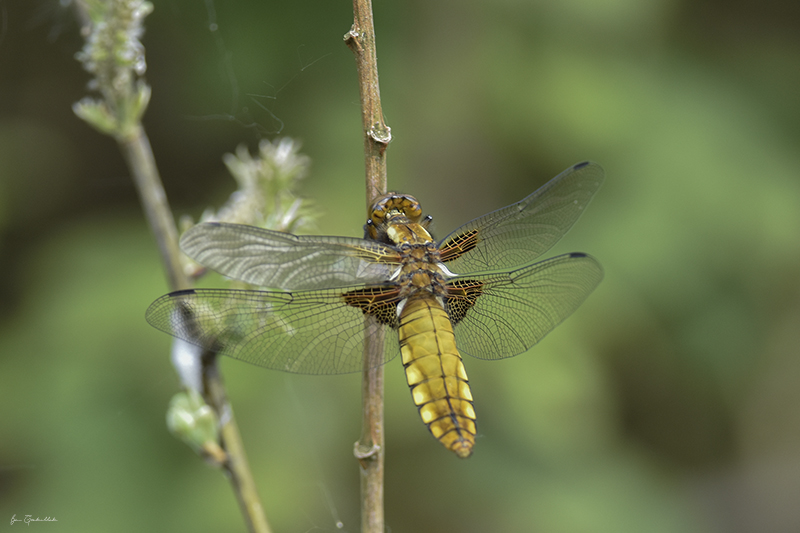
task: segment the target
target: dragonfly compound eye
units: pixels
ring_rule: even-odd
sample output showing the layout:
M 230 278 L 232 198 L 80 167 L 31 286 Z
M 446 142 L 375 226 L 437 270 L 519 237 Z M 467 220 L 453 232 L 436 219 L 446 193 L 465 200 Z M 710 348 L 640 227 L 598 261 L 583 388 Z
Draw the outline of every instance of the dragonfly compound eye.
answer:
M 388 216 L 396 216 L 400 215 L 405 216 L 411 223 L 418 223 L 422 215 L 422 210 L 420 204 L 413 196 L 393 193 L 388 193 L 380 197 L 374 202 L 370 211 L 369 217 L 375 225 L 379 225 L 385 221 Z

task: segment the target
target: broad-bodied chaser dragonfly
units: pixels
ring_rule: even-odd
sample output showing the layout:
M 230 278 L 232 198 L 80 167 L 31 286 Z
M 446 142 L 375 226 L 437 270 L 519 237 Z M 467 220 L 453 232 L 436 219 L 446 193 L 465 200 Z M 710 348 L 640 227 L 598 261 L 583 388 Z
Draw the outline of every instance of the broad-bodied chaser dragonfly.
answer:
M 337 374 L 361 371 L 365 337 L 385 329 L 383 364 L 400 354 L 412 396 L 424 423 L 441 443 L 462 458 L 471 455 L 476 433 L 473 399 L 460 353 L 491 360 L 512 357 L 529 349 L 578 308 L 603 278 L 602 268 L 594 258 L 582 253 L 570 253 L 538 262 L 533 261 L 559 241 L 581 215 L 605 178 L 601 166 L 585 161 L 570 168 L 521 201 L 466 223 L 437 244 L 428 232 L 430 217 L 423 218 L 419 203 L 409 195 L 389 194 L 375 200 L 365 227 L 366 238 L 299 236 L 242 225 L 219 223 L 202 223 L 185 232 L 180 242 L 183 251 L 198 262 L 226 276 L 273 290 L 231 290 L 201 289 L 177 291 L 159 298 L 149 308 L 145 318 L 156 328 L 201 347 L 266 368 L 301 374 Z M 364 321 L 365 314 L 376 320 Z

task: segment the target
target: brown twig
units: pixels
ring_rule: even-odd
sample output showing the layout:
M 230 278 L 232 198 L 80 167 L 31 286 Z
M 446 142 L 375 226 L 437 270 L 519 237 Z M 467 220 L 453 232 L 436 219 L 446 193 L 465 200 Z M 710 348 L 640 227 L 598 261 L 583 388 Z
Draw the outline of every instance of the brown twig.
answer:
M 365 533 L 384 533 L 384 490 L 383 367 L 379 364 L 383 357 L 383 334 L 366 336 L 362 388 L 362 407 L 363 411 L 362 434 L 355 446 L 355 455 L 359 461 L 361 477 L 362 521 L 361 531 Z M 364 134 L 366 187 L 366 199 L 368 210 L 376 197 L 386 192 L 386 149 L 391 139 L 391 131 L 384 121 L 381 109 L 371 0 L 353 0 L 354 24 L 344 38 L 347 45 L 354 53 L 357 65 Z M 365 320 L 365 329 L 376 330 L 370 322 L 375 319 L 368 316 Z

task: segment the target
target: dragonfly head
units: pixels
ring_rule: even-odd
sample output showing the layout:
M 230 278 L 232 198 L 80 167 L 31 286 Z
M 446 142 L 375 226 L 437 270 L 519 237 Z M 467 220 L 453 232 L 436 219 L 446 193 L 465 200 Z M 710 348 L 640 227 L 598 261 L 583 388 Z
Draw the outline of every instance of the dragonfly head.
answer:
M 365 231 L 367 238 L 382 241 L 386 240 L 386 231 L 390 224 L 418 224 L 422 218 L 422 210 L 418 201 L 413 196 L 391 192 L 376 198 L 369 211 Z

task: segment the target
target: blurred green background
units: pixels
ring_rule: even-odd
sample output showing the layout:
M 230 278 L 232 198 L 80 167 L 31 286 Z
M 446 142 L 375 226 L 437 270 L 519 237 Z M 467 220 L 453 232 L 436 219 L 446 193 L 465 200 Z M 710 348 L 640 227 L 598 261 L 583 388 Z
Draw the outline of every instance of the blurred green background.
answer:
M 397 360 L 386 371 L 386 522 L 390 531 L 601 533 L 794 533 L 800 530 L 800 8 L 798 1 L 642 0 L 591 1 L 433 0 L 377 2 L 375 11 L 383 110 L 395 137 L 389 152 L 390 188 L 417 195 L 441 236 L 473 217 L 518 200 L 570 165 L 589 158 L 605 166 L 608 181 L 572 232 L 549 255 L 578 250 L 596 255 L 606 268 L 606 280 L 577 313 L 530 352 L 503 362 L 465 361 L 476 400 L 480 433 L 473 458 L 461 462 L 435 442 L 418 418 Z M 70 106 L 85 95 L 88 76 L 73 57 L 82 45 L 69 1 L 0 2 L 0 524 L 7 529 L 12 515 L 54 516 L 58 523 L 33 525 L 44 531 L 241 531 L 245 528 L 226 480 L 165 430 L 165 408 L 179 386 L 169 361 L 170 338 L 149 327 L 142 316 L 149 303 L 167 290 L 159 259 L 116 144 L 74 117 Z M 365 218 L 360 114 L 354 60 L 341 39 L 353 21 L 350 2 L 329 0 L 208 2 L 162 0 L 146 21 L 147 80 L 154 91 L 145 122 L 176 217 L 220 205 L 235 188 L 220 159 L 239 144 L 286 134 L 299 139 L 314 164 L 300 194 L 317 202 L 319 233 L 359 236 Z M 351 449 L 360 432 L 360 376 L 312 377 L 285 375 L 225 359 L 224 374 L 268 517 L 276 532 L 359 530 L 358 468 Z

